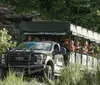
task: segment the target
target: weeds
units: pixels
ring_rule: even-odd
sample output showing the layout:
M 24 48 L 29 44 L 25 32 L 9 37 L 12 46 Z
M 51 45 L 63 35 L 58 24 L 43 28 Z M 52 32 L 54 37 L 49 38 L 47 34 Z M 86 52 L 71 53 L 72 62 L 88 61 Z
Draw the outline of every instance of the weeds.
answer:
M 0 81 L 0 85 L 100 85 L 100 69 L 96 69 L 98 70 L 94 72 L 87 69 L 83 70 L 85 71 L 81 70 L 81 65 L 73 64 L 69 66 L 62 70 L 61 76 L 57 79 L 55 81 L 49 82 L 48 79 L 45 79 L 44 82 L 46 83 L 38 83 L 38 81 L 34 78 L 30 79 L 30 81 L 27 81 L 23 76 L 23 74 L 19 75 L 21 76 L 16 76 L 15 73 L 10 71 L 7 76 L 7 78 L 6 78 L 2 81 L 1 79 Z

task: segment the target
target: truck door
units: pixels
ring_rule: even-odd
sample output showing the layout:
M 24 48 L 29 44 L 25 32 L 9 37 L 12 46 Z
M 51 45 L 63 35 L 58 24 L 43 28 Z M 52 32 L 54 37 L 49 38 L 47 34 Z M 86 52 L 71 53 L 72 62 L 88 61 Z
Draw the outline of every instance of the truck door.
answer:
M 60 49 L 58 44 L 55 44 L 54 47 L 54 56 L 53 54 L 54 60 L 54 64 L 55 62 L 54 69 L 55 74 L 56 73 L 60 73 L 61 70 L 64 66 L 64 58 L 63 54 L 60 54 Z

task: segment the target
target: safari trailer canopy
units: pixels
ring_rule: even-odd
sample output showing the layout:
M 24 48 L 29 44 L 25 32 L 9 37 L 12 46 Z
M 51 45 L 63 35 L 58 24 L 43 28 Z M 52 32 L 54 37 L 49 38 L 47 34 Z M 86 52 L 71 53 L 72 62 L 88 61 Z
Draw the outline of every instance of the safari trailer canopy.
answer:
M 30 34 L 41 34 L 50 35 L 48 34 L 53 35 L 65 35 L 69 33 L 70 31 L 70 23 L 66 21 L 67 22 L 63 21 L 33 21 L 35 22 L 31 22 L 21 23 L 20 26 L 21 29 L 23 34 L 29 35 Z
M 92 30 L 88 30 L 85 28 L 80 27 L 82 26 L 77 26 L 70 23 L 66 21 L 36 21 L 32 22 L 25 22 L 20 24 L 20 27 L 23 34 L 28 35 L 37 35 L 35 34 L 39 35 L 38 34 L 42 35 L 46 34 L 44 35 L 67 35 L 71 33 L 73 35 L 79 36 L 80 37 L 84 37 L 86 39 L 90 39 L 88 40 L 94 41 L 98 43 L 100 43 L 100 34 L 96 32 L 90 31 Z
M 91 41 L 95 41 L 96 43 L 100 43 L 100 34 L 96 32 L 94 32 L 85 28 L 83 28 L 80 26 L 76 26 L 72 24 L 70 24 L 70 31 L 72 31 L 72 35 L 81 36 L 79 37 L 84 37 L 85 39 L 89 39 Z

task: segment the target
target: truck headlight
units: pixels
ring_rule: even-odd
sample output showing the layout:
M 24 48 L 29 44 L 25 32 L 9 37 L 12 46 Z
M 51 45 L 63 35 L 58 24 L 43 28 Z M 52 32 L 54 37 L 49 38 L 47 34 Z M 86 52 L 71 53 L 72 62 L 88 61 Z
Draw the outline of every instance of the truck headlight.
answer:
M 45 54 L 36 54 L 34 55 L 38 58 L 37 59 L 41 60 L 45 60 L 47 57 L 47 55 Z
M 47 56 L 46 54 L 39 54 L 39 58 L 40 56 L 42 60 L 44 60 L 48 57 Z

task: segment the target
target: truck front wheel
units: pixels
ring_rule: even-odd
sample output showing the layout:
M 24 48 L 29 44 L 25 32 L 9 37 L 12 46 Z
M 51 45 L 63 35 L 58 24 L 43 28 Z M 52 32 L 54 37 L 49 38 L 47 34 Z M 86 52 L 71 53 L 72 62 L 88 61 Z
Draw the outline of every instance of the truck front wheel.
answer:
M 47 78 L 49 80 L 53 80 L 54 78 L 54 74 L 52 66 L 48 65 L 47 64 L 45 71 L 45 78 Z

